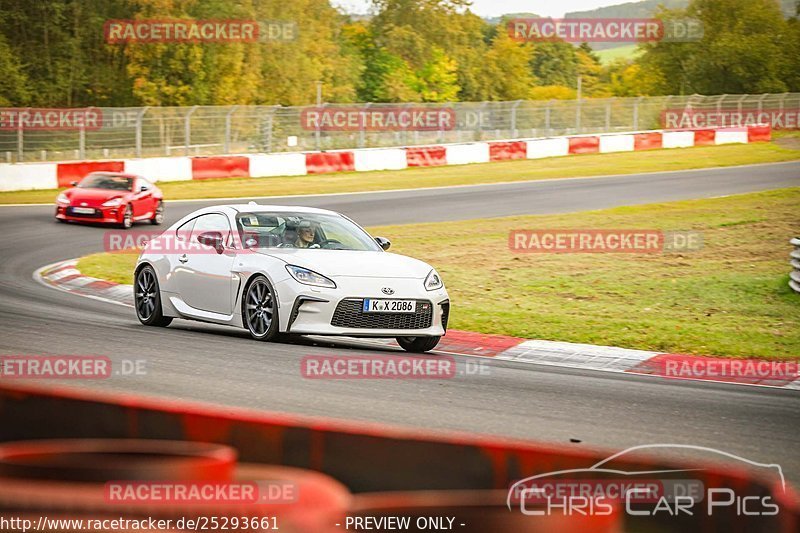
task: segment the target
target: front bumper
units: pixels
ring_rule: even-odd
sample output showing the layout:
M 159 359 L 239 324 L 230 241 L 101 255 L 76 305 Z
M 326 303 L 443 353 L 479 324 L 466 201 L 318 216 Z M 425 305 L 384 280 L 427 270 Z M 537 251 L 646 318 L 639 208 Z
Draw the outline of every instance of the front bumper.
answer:
M 111 223 L 116 224 L 121 223 L 124 213 L 124 206 L 110 207 L 91 207 L 95 210 L 93 214 L 78 214 L 71 211 L 73 206 L 61 205 L 56 206 L 55 218 L 62 220 L 98 223 Z
M 337 285 L 336 289 L 319 288 L 300 284 L 292 279 L 286 280 L 275 286 L 280 299 L 280 312 L 281 331 L 300 334 L 333 335 L 360 337 L 435 336 L 444 335 L 449 315 L 449 298 L 445 289 L 425 291 L 422 279 L 390 278 L 360 278 L 339 277 L 333 278 Z M 417 311 L 413 313 L 383 314 L 362 313 L 361 308 L 364 298 L 417 300 Z M 381 293 L 383 287 L 391 287 L 395 292 L 391 296 Z

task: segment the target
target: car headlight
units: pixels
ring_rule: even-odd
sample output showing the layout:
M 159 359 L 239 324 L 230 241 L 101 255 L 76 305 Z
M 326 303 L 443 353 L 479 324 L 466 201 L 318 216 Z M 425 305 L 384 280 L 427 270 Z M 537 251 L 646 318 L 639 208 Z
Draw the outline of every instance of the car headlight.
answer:
M 298 266 L 290 265 L 286 265 L 286 269 L 293 278 L 300 283 L 308 285 L 330 288 L 336 288 L 336 285 L 333 281 L 326 277 L 313 271 Z
M 435 270 L 431 270 L 431 271 L 427 276 L 424 283 L 426 290 L 431 291 L 439 289 L 443 287 L 443 283 L 439 275 Z
M 68 204 L 71 202 L 70 201 L 67 195 L 63 192 L 57 196 L 56 202 L 60 204 Z
M 105 207 L 116 207 L 122 204 L 123 200 L 120 198 L 114 198 L 103 203 L 102 206 Z

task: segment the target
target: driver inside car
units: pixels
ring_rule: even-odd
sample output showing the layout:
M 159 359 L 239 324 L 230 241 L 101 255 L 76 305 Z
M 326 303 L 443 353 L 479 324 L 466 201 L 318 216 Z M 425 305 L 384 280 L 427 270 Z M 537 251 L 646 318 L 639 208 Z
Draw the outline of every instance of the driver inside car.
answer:
M 315 244 L 316 230 L 313 224 L 307 220 L 302 220 L 297 227 L 297 238 L 294 244 L 295 248 L 302 248 L 319 247 Z

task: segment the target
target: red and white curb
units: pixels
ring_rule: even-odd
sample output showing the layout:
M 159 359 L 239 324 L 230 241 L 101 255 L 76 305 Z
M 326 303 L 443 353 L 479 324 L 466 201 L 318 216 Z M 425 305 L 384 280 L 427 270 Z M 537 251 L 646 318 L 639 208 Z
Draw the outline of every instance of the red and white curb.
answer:
M 76 267 L 78 260 L 72 259 L 45 266 L 35 271 L 33 275 L 35 280 L 45 285 L 62 291 L 119 305 L 133 306 L 133 290 L 132 285 L 121 284 L 83 275 Z
M 771 361 L 697 356 L 575 343 L 527 339 L 509 336 L 449 330 L 435 349 L 439 353 L 479 357 L 522 363 L 607 372 L 646 375 L 664 379 L 690 380 L 787 389 L 800 391 L 800 364 L 796 361 Z M 119 284 L 83 275 L 76 268 L 77 258 L 45 266 L 34 272 L 34 278 L 41 283 L 59 290 L 86 297 L 133 308 L 133 289 L 131 285 Z M 366 344 L 393 345 L 394 341 L 374 339 Z

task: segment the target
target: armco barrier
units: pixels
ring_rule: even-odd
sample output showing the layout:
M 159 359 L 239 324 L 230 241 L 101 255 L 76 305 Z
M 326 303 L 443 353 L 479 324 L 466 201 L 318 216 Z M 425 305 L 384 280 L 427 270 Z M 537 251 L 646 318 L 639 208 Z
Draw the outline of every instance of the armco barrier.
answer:
M 72 182 L 81 180 L 86 174 L 97 171 L 105 171 L 120 172 L 124 171 L 125 165 L 125 161 L 84 161 L 78 162 L 57 163 L 56 171 L 58 187 L 68 187 Z
M 357 150 L 353 152 L 355 157 L 354 166 L 356 171 L 398 170 L 407 168 L 406 151 L 401 148 L 389 148 L 385 149 Z
M 348 151 L 344 152 L 330 152 L 306 153 L 306 166 L 308 174 L 328 173 L 346 171 L 355 171 L 353 152 Z
M 626 134 L 624 135 L 604 135 L 599 137 L 599 152 L 604 153 L 617 152 L 634 151 L 635 147 L 635 139 L 633 134 Z
M 201 157 L 163 157 L 117 161 L 84 161 L 53 163 L 0 164 L 0 191 L 54 188 L 68 186 L 70 182 L 81 179 L 88 172 L 99 170 L 120 171 L 141 174 L 155 181 L 164 181 L 232 177 L 259 177 L 292 176 L 347 171 L 399 170 L 412 167 L 470 164 L 511 159 L 535 159 L 597 152 L 604 153 L 721 144 L 769 141 L 772 133 L 769 126 L 750 126 L 746 128 L 728 128 L 695 130 L 653 131 L 467 143 L 441 145 L 364 149 L 349 151 L 259 154 Z
M 748 126 L 747 130 L 748 142 L 766 142 L 771 140 L 771 126 L 767 125 L 760 125 L 756 126 Z
M 714 145 L 715 141 L 716 131 L 713 129 L 705 129 L 703 130 L 698 130 L 694 131 L 694 146 L 699 146 Z
M 662 134 L 662 148 L 675 148 L 690 147 L 694 146 L 695 136 L 693 131 L 664 131 Z
M 539 139 L 527 141 L 527 159 L 533 159 L 563 156 L 569 155 L 569 139 L 565 137 L 560 138 Z
M 599 151 L 599 143 L 600 145 L 599 137 L 595 136 L 581 136 L 577 137 L 569 137 L 569 154 L 576 154 L 595 153 Z
M 410 147 L 406 148 L 407 167 L 412 167 L 435 166 L 446 165 L 447 163 L 445 146 L 426 146 L 424 147 Z
M 459 144 L 446 145 L 446 164 L 451 165 L 455 165 L 479 163 L 485 163 L 490 161 L 489 152 L 489 147 L 488 143 L 479 143 Z
M 662 132 L 651 132 L 649 133 L 640 133 L 634 134 L 634 150 L 637 151 L 662 148 Z
M 790 263 L 793 269 L 790 273 L 789 287 L 796 292 L 800 294 L 800 238 L 794 238 L 789 242 L 795 247 L 790 253 Z
M 252 177 L 294 176 L 307 174 L 306 165 L 306 156 L 302 153 L 287 153 L 285 154 L 261 154 L 249 155 L 250 163 L 250 173 Z
M 502 142 L 489 142 L 489 149 L 490 161 L 497 161 L 521 159 L 525 159 L 527 156 L 527 143 L 524 141 L 512 141 Z
M 191 157 L 155 157 L 153 158 L 132 159 L 125 161 L 125 171 L 131 173 L 145 176 L 154 181 L 183 181 L 193 179 L 193 163 Z
M 0 164 L 0 191 L 26 190 L 43 189 L 54 189 L 58 187 L 57 168 L 57 164 L 53 163 L 29 163 L 25 164 Z
M 733 128 L 729 129 L 724 129 L 716 130 L 715 135 L 715 144 L 748 143 L 748 132 L 746 128 Z
M 211 157 L 194 157 L 191 159 L 192 167 L 192 179 L 207 179 L 231 177 L 250 177 L 249 158 L 246 156 L 213 156 Z
M 441 506 L 464 510 L 469 491 L 507 491 L 511 485 L 529 476 L 569 469 L 585 469 L 612 455 L 574 445 L 547 445 L 517 440 L 444 432 L 437 433 L 379 425 L 203 405 L 115 393 L 6 382 L 0 384 L 0 442 L 46 439 L 160 439 L 222 444 L 236 449 L 240 461 L 314 470 L 341 482 L 353 493 L 411 491 L 406 497 L 395 493 L 393 502 L 363 501 L 352 510 L 369 508 L 379 515 L 379 510 L 415 501 L 418 509 L 435 508 L 434 502 L 443 503 L 445 490 L 460 503 Z M 784 490 L 779 480 L 760 476 L 734 463 L 675 464 L 651 456 L 625 456 L 613 459 L 613 467 L 629 472 L 689 468 L 690 478 L 702 482 L 705 487 L 727 487 L 739 494 L 757 494 L 772 497 L 782 510 L 774 517 L 758 517 L 758 523 L 737 515 L 735 505 L 711 516 L 696 515 L 677 522 L 665 513 L 645 523 L 667 532 L 698 528 L 728 531 L 733 523 L 740 530 L 795 531 L 798 525 L 798 498 L 790 485 Z M 637 517 L 623 516 L 625 526 L 616 530 L 635 530 Z M 494 531 L 499 529 L 467 527 L 461 531 Z M 426 495 L 417 491 L 438 491 L 440 496 Z

